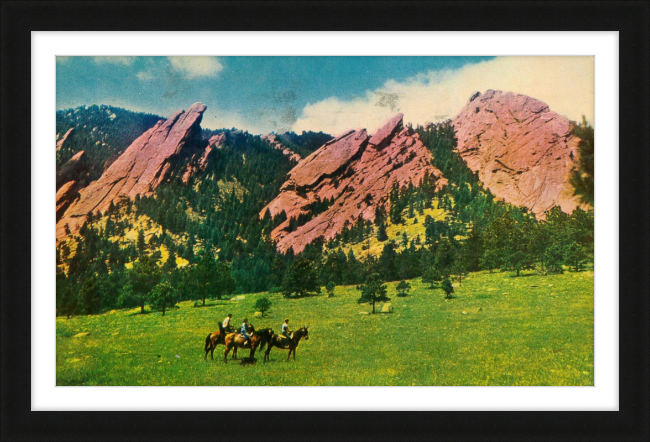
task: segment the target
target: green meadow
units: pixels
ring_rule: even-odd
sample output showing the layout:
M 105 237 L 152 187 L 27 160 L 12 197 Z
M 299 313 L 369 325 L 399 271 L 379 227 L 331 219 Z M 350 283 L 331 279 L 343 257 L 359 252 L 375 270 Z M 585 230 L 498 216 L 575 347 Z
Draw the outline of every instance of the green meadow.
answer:
M 159 313 L 139 314 L 139 309 L 117 310 L 99 315 L 56 318 L 56 385 L 256 385 L 359 385 L 363 386 L 494 385 L 594 385 L 594 325 L 593 270 L 549 276 L 525 273 L 518 278 L 509 273 L 472 273 L 455 287 L 454 299 L 446 300 L 441 289 L 432 289 L 418 279 L 410 281 L 412 288 L 407 297 L 397 297 L 394 283 L 387 284 L 393 312 L 370 314 L 370 305 L 356 303 L 360 293 L 353 286 L 337 287 L 331 299 L 324 294 L 297 299 L 285 299 L 279 294 L 260 293 L 244 295 L 244 300 L 211 300 L 203 307 L 195 307 L 193 302 L 183 302 L 163 316 Z M 271 327 L 278 333 L 284 317 L 290 318 L 293 330 L 305 325 L 309 327 L 309 340 L 300 342 L 295 361 L 286 361 L 287 351 L 273 348 L 269 363 L 263 363 L 263 353 L 257 352 L 257 365 L 243 366 L 233 360 L 223 363 L 224 346 L 218 346 L 213 360 L 204 360 L 204 341 L 229 312 L 237 325 L 246 316 L 257 329 Z M 268 296 L 273 305 L 264 318 L 254 318 L 254 302 L 261 296 Z M 248 356 L 249 350 L 242 350 L 238 357 Z

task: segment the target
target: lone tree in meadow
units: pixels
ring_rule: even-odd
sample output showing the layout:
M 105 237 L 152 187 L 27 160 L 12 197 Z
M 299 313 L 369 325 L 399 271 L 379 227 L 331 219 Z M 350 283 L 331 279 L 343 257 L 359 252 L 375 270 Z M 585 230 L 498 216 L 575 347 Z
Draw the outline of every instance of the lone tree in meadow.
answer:
M 334 282 L 330 281 L 325 287 L 327 292 L 327 296 L 330 297 L 334 297 L 334 291 L 336 286 Z
M 402 280 L 397 286 L 396 288 L 398 292 L 398 297 L 403 297 L 407 296 L 407 292 L 410 291 L 411 287 L 410 283 L 406 282 L 407 281 Z
M 265 312 L 269 310 L 271 306 L 271 302 L 267 297 L 263 297 L 258 299 L 257 298 L 256 304 L 255 302 L 254 308 L 256 311 L 260 311 L 262 313 L 262 317 L 264 317 Z
M 174 307 L 176 304 L 178 299 L 178 295 L 175 289 L 171 285 L 166 282 L 161 282 L 153 289 L 149 297 L 150 304 L 153 309 L 162 311 L 162 316 L 164 316 L 166 309 Z
M 386 286 L 377 273 L 369 275 L 364 285 L 357 286 L 357 290 L 361 291 L 361 296 L 357 302 L 362 303 L 366 302 L 372 305 L 372 313 L 375 314 L 375 306 L 376 302 L 388 301 L 390 298 L 386 297 L 387 292 L 387 288 Z
M 310 292 L 320 293 L 321 288 L 318 282 L 318 276 L 311 263 L 307 260 L 303 258 L 297 258 L 286 271 L 282 283 L 282 293 L 284 297 L 290 297 L 295 293 L 300 296 L 304 296 Z
M 422 278 L 422 282 L 430 285 L 429 289 L 435 289 L 435 284 L 441 282 L 443 279 L 442 274 L 436 269 L 430 268 L 424 272 Z
M 442 283 L 441 286 L 442 289 L 445 293 L 445 298 L 448 299 L 452 299 L 451 295 L 454 291 L 454 289 L 451 282 L 449 278 L 445 278 Z
M 463 266 L 459 263 L 454 263 L 451 269 L 452 274 L 456 276 L 457 281 L 458 280 L 459 284 L 463 284 L 462 283 L 463 278 L 467 275 L 467 272 L 464 266 Z

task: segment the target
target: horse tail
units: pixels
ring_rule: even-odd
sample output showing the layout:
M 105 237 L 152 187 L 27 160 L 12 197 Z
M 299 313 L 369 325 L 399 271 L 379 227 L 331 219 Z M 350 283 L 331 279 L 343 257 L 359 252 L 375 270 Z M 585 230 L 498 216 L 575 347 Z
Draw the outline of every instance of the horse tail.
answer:
M 209 333 L 206 338 L 204 351 L 206 351 L 207 352 L 210 347 L 211 335 L 210 333 Z

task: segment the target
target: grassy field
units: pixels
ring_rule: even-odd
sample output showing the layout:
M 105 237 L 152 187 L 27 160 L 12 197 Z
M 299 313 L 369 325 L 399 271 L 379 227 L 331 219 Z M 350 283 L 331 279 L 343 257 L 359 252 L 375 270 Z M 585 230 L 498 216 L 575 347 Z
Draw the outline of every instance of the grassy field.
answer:
M 100 315 L 56 319 L 57 385 L 426 385 L 594 385 L 593 271 L 551 276 L 473 273 L 456 290 L 454 299 L 445 302 L 441 289 L 431 290 L 417 279 L 412 281 L 413 290 L 404 299 L 395 295 L 395 283 L 388 284 L 394 313 L 369 315 L 369 305 L 356 303 L 359 293 L 352 287 L 337 287 L 335 297 L 320 296 L 286 301 L 280 294 L 252 294 L 239 301 L 211 301 L 204 307 L 194 307 L 194 302 L 184 302 L 164 316 L 156 313 L 140 315 L 138 309 L 114 311 Z M 310 340 L 300 342 L 295 361 L 286 362 L 286 350 L 272 349 L 270 363 L 262 363 L 262 355 L 257 353 L 258 363 L 254 366 L 241 366 L 235 361 L 223 364 L 223 345 L 217 348 L 214 360 L 203 361 L 205 338 L 230 311 L 237 325 L 245 315 L 257 328 L 272 327 L 278 332 L 283 319 L 289 317 L 293 328 L 308 325 Z M 253 304 L 259 296 L 269 296 L 273 304 L 265 318 L 253 318 Z M 238 356 L 249 356 L 247 349 Z

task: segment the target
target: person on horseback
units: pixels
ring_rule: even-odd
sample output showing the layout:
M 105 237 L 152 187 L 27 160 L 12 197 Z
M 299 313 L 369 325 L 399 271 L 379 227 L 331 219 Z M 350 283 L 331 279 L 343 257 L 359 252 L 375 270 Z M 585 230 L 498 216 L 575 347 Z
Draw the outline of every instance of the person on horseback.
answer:
M 251 336 L 251 335 L 248 334 L 249 327 L 247 322 L 247 318 L 244 318 L 243 322 L 241 326 L 240 333 L 243 336 L 244 340 L 244 345 L 243 343 L 244 347 Z
M 281 332 L 284 337 L 285 335 L 287 345 L 290 347 L 293 347 L 293 341 L 291 337 L 291 332 L 288 325 L 289 323 L 289 319 L 285 319 L 284 323 L 282 325 Z
M 223 321 L 222 326 L 224 330 L 225 333 L 231 333 L 234 331 L 233 330 L 230 324 L 230 321 L 232 317 L 232 314 L 229 313 L 225 319 Z

